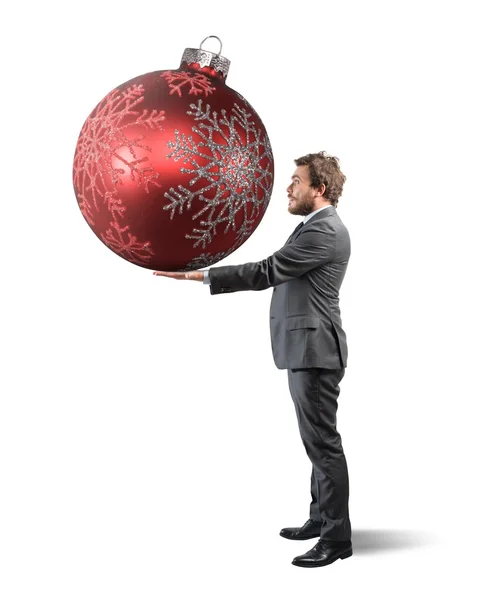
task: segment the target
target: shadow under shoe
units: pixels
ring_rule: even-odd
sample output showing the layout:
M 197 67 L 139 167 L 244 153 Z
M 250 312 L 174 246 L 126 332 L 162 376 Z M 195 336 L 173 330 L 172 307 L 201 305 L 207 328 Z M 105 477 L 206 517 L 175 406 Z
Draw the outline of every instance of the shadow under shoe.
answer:
M 288 539 L 297 540 L 305 540 L 315 538 L 320 536 L 322 523 L 311 519 L 308 519 L 302 527 L 284 528 L 280 531 L 280 536 Z

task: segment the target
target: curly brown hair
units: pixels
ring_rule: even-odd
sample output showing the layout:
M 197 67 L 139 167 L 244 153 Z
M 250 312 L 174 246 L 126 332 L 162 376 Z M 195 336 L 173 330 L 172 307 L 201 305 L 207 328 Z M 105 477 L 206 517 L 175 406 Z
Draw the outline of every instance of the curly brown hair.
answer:
M 325 191 L 323 198 L 329 200 L 333 206 L 337 206 L 340 195 L 341 196 L 346 177 L 340 170 L 339 159 L 335 157 L 327 155 L 325 151 L 313 154 L 308 154 L 299 158 L 294 161 L 297 166 L 307 165 L 311 182 L 311 187 L 317 189 L 321 188 L 322 183 L 325 187 Z

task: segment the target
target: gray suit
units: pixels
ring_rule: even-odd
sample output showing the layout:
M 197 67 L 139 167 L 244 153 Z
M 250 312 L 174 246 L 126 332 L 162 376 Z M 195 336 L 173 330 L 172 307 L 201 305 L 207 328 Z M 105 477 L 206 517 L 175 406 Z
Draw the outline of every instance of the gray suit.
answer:
M 322 522 L 322 539 L 347 540 L 352 538 L 348 512 L 348 472 L 339 434 L 336 430 L 336 415 L 340 381 L 343 377 L 348 355 L 346 337 L 342 327 L 339 304 L 339 290 L 345 275 L 350 254 L 350 237 L 334 206 L 328 206 L 311 217 L 304 225 L 300 224 L 283 247 L 269 257 L 259 262 L 210 268 L 210 294 L 226 293 L 247 290 L 262 290 L 274 286 L 270 309 L 270 327 L 272 351 L 277 369 L 288 369 L 289 389 L 295 404 L 302 441 L 313 465 L 311 491 L 310 518 Z

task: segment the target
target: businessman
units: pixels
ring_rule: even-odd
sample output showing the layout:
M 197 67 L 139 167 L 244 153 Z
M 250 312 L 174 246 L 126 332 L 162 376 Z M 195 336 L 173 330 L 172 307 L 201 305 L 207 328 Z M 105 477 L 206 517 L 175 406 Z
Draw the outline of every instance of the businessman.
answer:
M 270 310 L 270 328 L 273 357 L 277 368 L 287 369 L 289 389 L 295 406 L 301 438 L 312 464 L 310 517 L 303 526 L 281 529 L 280 536 L 293 540 L 320 539 L 311 550 L 293 559 L 292 564 L 303 567 L 321 567 L 352 555 L 351 530 L 348 507 L 349 489 L 347 464 L 340 437 L 336 427 L 337 401 L 347 362 L 347 341 L 342 326 L 339 304 L 339 291 L 345 275 L 350 255 L 350 237 L 336 210 L 346 178 L 340 169 L 338 159 L 322 152 L 301 157 L 295 160 L 296 167 L 287 190 L 289 213 L 305 217 L 281 249 L 262 261 L 234 266 L 213 267 L 208 270 L 183 273 L 155 271 L 155 275 L 199 281 L 209 285 L 211 294 L 273 288 Z

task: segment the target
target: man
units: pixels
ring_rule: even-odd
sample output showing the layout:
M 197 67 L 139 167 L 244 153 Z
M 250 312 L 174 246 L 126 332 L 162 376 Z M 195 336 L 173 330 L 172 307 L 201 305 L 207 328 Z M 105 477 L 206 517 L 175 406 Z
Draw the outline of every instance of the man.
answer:
M 308 552 L 295 558 L 291 564 L 304 567 L 320 567 L 352 555 L 351 530 L 348 508 L 349 487 L 347 465 L 336 423 L 337 402 L 339 386 L 347 365 L 347 342 L 341 324 L 339 293 L 350 255 L 350 240 L 348 232 L 335 210 L 346 178 L 340 170 L 338 159 L 321 152 L 307 155 L 295 160 L 296 168 L 287 191 L 289 200 L 288 212 L 305 217 L 283 247 L 265 260 L 234 266 L 216 267 L 204 272 L 175 273 L 155 271 L 155 275 L 200 281 L 210 284 L 210 294 L 251 290 L 262 290 L 274 286 L 270 310 L 270 327 L 273 356 L 277 368 L 288 370 L 289 389 L 295 405 L 301 438 L 312 464 L 310 517 L 302 527 L 281 529 L 280 535 L 289 539 L 302 540 L 320 537 L 318 543 Z

